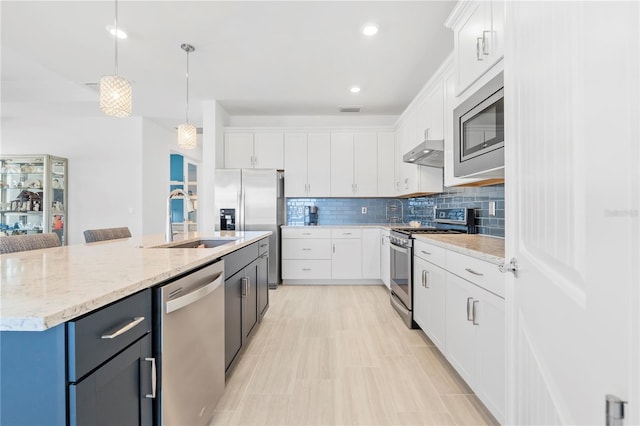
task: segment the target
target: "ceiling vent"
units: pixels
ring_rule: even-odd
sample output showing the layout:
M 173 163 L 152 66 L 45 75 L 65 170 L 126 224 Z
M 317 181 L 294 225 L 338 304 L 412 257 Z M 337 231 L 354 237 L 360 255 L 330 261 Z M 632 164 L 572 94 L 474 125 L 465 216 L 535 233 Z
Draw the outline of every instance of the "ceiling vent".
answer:
M 344 113 L 356 113 L 360 112 L 362 107 L 358 105 L 353 105 L 349 106 L 339 106 L 339 112 Z

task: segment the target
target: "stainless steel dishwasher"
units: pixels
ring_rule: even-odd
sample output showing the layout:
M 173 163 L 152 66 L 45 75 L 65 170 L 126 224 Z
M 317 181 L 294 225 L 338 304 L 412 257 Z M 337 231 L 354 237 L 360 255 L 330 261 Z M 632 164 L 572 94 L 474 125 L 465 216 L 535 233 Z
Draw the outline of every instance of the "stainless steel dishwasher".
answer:
M 156 414 L 160 425 L 205 425 L 210 422 L 215 408 L 224 390 L 225 382 L 224 319 L 224 261 L 220 260 L 185 275 L 155 289 L 155 350 L 160 372 L 158 376 L 158 400 Z

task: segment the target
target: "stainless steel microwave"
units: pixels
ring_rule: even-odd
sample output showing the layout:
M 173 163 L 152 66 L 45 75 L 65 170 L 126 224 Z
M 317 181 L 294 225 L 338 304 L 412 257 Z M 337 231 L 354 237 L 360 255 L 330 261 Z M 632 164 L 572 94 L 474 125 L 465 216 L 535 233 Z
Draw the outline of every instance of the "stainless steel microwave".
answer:
M 459 177 L 496 177 L 503 175 L 504 157 L 504 94 L 503 73 L 501 72 L 457 107 L 454 111 L 454 176 Z

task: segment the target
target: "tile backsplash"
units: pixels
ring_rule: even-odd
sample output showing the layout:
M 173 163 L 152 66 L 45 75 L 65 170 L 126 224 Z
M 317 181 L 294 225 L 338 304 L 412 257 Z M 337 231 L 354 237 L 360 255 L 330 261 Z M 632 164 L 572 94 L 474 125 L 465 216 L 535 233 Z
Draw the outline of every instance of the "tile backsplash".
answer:
M 287 225 L 304 225 L 304 206 L 312 205 L 319 206 L 318 221 L 320 225 L 365 224 L 380 224 L 392 222 L 401 217 L 403 222 L 407 224 L 413 220 L 419 221 L 425 226 L 433 226 L 433 215 L 434 207 L 445 208 L 463 207 L 475 209 L 477 232 L 481 234 L 504 237 L 504 184 L 476 187 L 447 188 L 445 192 L 424 197 L 404 199 L 376 198 L 287 198 Z M 489 216 L 489 205 L 492 201 L 496 203 L 496 216 Z M 361 213 L 366 207 L 366 214 Z

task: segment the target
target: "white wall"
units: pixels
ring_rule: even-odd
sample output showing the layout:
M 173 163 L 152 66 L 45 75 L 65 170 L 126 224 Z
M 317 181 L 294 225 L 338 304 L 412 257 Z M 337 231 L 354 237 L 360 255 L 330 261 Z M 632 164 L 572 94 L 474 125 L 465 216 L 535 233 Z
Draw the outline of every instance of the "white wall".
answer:
M 148 119 L 144 119 L 142 130 L 142 172 L 141 176 L 143 192 L 140 196 L 142 200 L 142 234 L 146 235 L 163 233 L 165 229 L 166 213 L 166 200 L 169 193 L 169 171 L 171 146 L 176 144 L 176 134 Z
M 2 119 L 2 154 L 53 154 L 69 159 L 67 230 L 69 244 L 84 243 L 83 231 L 87 229 L 120 226 L 128 226 L 134 234 L 142 234 L 143 187 L 142 176 L 143 167 L 142 156 L 142 118 L 117 119 L 113 118 L 40 118 L 34 119 Z

